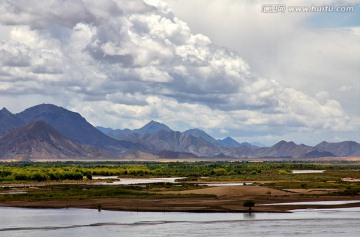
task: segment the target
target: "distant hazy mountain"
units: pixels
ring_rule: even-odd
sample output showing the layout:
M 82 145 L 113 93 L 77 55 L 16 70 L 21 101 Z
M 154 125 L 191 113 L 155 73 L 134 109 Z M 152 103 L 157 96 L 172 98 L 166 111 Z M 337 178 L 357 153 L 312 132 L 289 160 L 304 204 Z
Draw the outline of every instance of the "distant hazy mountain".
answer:
M 168 151 L 178 152 L 182 156 L 185 154 L 193 154 L 193 156 L 207 156 L 217 152 L 220 150 L 212 143 L 219 143 L 219 142 L 204 132 L 198 129 L 189 130 L 183 133 L 171 130 L 167 125 L 155 121 L 151 121 L 139 129 L 129 130 L 130 129 L 122 130 L 111 130 L 102 128 L 98 128 L 99 130 L 116 139 L 129 141 L 146 146 L 155 151 Z M 167 156 L 171 153 L 167 152 Z
M 223 146 L 230 147 L 240 147 L 241 145 L 241 144 L 232 138 L 231 137 L 227 137 L 225 138 L 221 140 L 220 140 L 223 145 Z M 243 143 L 244 145 L 248 145 L 247 144 L 251 146 L 251 144 L 247 143 Z
M 259 147 L 255 145 L 247 142 L 240 143 L 233 139 L 234 138 L 228 137 L 222 140 L 219 140 L 222 142 L 222 146 L 227 147 L 234 147 L 232 148 L 241 147 L 254 147 L 252 148 Z
M 184 131 L 183 134 L 188 135 L 190 135 L 194 137 L 198 137 L 202 138 L 208 142 L 216 146 L 225 146 L 225 145 L 221 140 L 217 140 L 202 130 L 198 129 L 191 129 Z
M 195 137 L 191 135 L 182 134 L 180 138 L 181 146 L 181 148 L 185 151 L 192 153 L 198 156 L 202 156 L 211 157 L 220 153 L 220 151 L 219 147 L 215 146 L 207 141 L 200 137 Z
M 356 142 L 352 141 L 346 141 L 337 143 L 333 143 L 325 142 L 325 141 L 313 147 L 319 151 L 327 151 L 332 153 L 337 156 L 360 156 L 360 144 Z
M 207 156 L 219 152 L 218 148 L 210 142 L 199 136 L 195 136 L 191 135 L 191 132 L 186 132 L 182 133 L 177 131 L 174 131 L 164 124 L 153 121 L 151 121 L 141 128 L 132 130 L 126 129 L 128 130 L 111 130 L 100 128 L 100 130 L 105 132 L 108 135 L 116 139 L 130 141 L 136 143 L 141 144 L 149 148 L 154 151 L 171 151 L 181 153 L 182 156 L 187 153 L 192 154 L 195 156 Z M 208 135 L 204 132 L 200 130 L 202 133 Z M 167 156 L 171 153 L 167 152 Z M 217 141 L 216 140 L 212 138 L 213 141 Z
M 132 130 L 128 129 L 122 129 L 124 130 L 118 129 L 114 130 L 110 128 L 99 127 L 95 127 L 99 130 L 105 134 L 109 136 L 118 140 L 130 141 L 136 143 L 143 143 L 145 142 L 141 141 L 142 137 L 147 136 L 145 135 L 153 134 L 161 130 L 169 132 L 172 131 L 167 125 L 157 122 L 152 120 L 141 128 Z
M 267 148 L 260 148 L 255 150 L 254 156 L 259 157 L 278 157 L 309 158 L 327 157 L 342 156 L 360 156 L 360 144 L 356 142 L 352 141 L 348 141 L 336 143 L 323 142 L 313 147 L 311 146 L 307 146 L 302 144 L 298 145 L 293 142 L 280 141 L 280 142 L 271 147 Z
M 207 151 L 195 154 L 201 156 L 206 156 L 209 154 L 209 150 L 219 151 L 218 147 L 238 147 L 242 146 L 257 147 L 246 142 L 241 144 L 236 141 L 232 138 L 228 137 L 222 140 L 217 140 L 202 130 L 196 128 L 187 130 L 181 133 L 179 132 L 175 132 L 166 125 L 155 121 L 151 121 L 141 128 L 132 130 L 128 129 L 123 130 L 119 129 L 114 130 L 109 128 L 96 127 L 101 131 L 107 135 L 116 139 L 121 140 L 129 141 L 137 143 L 145 144 L 150 147 L 154 149 L 169 149 L 175 145 L 176 148 L 171 149 L 178 149 L 175 151 L 179 151 L 188 152 L 187 148 L 180 144 L 184 144 L 187 142 L 174 141 L 175 137 L 179 140 L 181 135 L 182 141 L 186 140 L 185 137 L 193 139 L 197 137 L 199 141 L 194 141 L 198 144 L 202 144 L 204 139 L 207 143 L 205 145 L 206 149 L 198 147 L 200 149 L 195 149 L 195 147 L 191 146 L 193 149 Z M 160 138 L 163 136 L 168 136 L 172 137 L 168 140 Z M 157 133 L 163 131 L 166 133 Z
M 219 147 L 239 147 L 243 145 L 244 146 L 252 146 L 251 144 L 247 143 L 241 143 L 241 144 L 232 138 L 231 137 L 227 137 L 221 140 L 217 140 L 202 130 L 198 129 L 190 129 L 183 132 L 184 134 L 191 135 L 195 137 L 200 137 L 212 144 Z
M 42 104 L 27 109 L 22 112 L 17 114 L 17 117 L 27 123 L 38 121 L 45 121 L 61 133 L 74 141 L 79 143 L 108 149 L 118 153 L 124 153 L 129 149 L 142 150 L 145 148 L 143 147 L 128 141 L 120 141 L 107 136 L 94 127 L 89 123 L 79 114 L 51 104 Z
M 110 128 L 106 128 L 101 126 L 96 126 L 96 130 L 97 129 L 103 133 L 107 135 L 112 132 L 114 131 L 114 130 Z
M 341 154 L 343 156 L 360 154 L 356 142 L 347 142 L 340 144 L 323 143 L 322 146 L 327 145 L 322 150 L 320 144 L 316 147 L 307 146 L 302 144 L 298 145 L 291 141 L 281 141 L 270 147 L 265 147 L 264 145 L 258 146 L 246 142 L 240 143 L 230 137 L 221 140 L 217 140 L 202 130 L 198 129 L 191 129 L 187 130 L 182 133 L 173 131 L 165 125 L 154 121 L 152 121 L 140 129 L 131 130 L 127 129 L 123 130 L 112 130 L 100 128 L 106 134 L 117 139 L 130 141 L 148 146 L 152 149 L 160 151 L 162 150 L 180 152 L 188 152 L 197 156 L 218 158 L 227 157 L 266 157 L 289 158 L 301 158 L 299 157 L 310 158 L 338 156 Z
M 197 156 L 207 156 L 218 153 L 219 149 L 215 146 L 204 139 L 200 137 L 195 137 L 191 135 L 179 132 L 173 131 L 169 131 L 161 130 L 157 132 L 152 134 L 147 134 L 141 137 L 140 141 L 152 148 L 156 150 L 169 150 L 179 152 L 188 152 L 193 154 Z
M 104 151 L 99 148 L 79 144 L 71 140 L 64 136 L 44 121 L 37 121 L 12 130 L 0 139 L 0 159 L 17 158 L 22 160 L 43 159 L 47 160 L 76 159 L 88 159 L 90 158 L 105 159 L 114 158 L 109 153 Z
M 251 143 L 245 142 L 239 144 L 241 145 L 239 146 L 255 147 L 253 148 L 260 147 L 256 145 Z
M 153 121 L 151 121 L 142 127 L 138 129 L 133 130 L 133 132 L 140 134 L 152 134 L 162 130 L 167 131 L 173 131 L 166 125 L 158 122 L 151 120 Z
M 260 156 L 257 154 L 262 154 L 263 148 L 261 148 L 254 146 L 248 146 L 242 145 L 238 147 L 227 147 L 221 148 L 222 153 L 227 156 L 230 157 L 236 158 L 253 157 L 259 157 L 263 155 L 260 155 Z
M 10 129 L 15 128 L 16 128 L 25 124 L 24 121 L 19 118 L 10 112 L 5 108 L 4 107 L 1 111 L 0 109 L 0 135 L 4 132 Z
M 161 130 L 168 131 L 172 131 L 167 125 L 151 120 L 151 121 L 142 127 L 138 129 L 130 130 L 132 129 L 114 129 L 97 126 L 96 128 L 105 134 L 116 138 L 119 138 L 126 134 L 135 133 L 142 135 L 143 134 L 152 134 L 157 132 Z
M 302 156 L 304 158 L 312 158 L 329 157 L 336 157 L 335 155 L 330 152 L 326 151 L 323 151 L 321 152 L 317 150 L 313 150 L 313 151 L 307 153 Z
M 228 156 L 223 153 L 221 153 L 214 155 L 213 158 L 217 158 L 224 159 L 224 160 L 234 158 L 232 156 Z
M 267 146 L 259 142 L 251 142 L 250 144 L 254 146 L 261 147 L 267 147 Z
M 255 156 L 260 157 L 282 157 L 291 158 L 289 157 L 297 158 L 301 157 L 305 154 L 314 150 L 314 148 L 310 146 L 302 145 L 304 144 L 298 145 L 291 141 L 290 142 L 284 141 L 280 141 L 271 147 L 267 148 L 260 148 L 256 150 L 255 155 Z
M 122 130 L 120 129 L 116 129 L 114 130 L 110 128 L 106 128 L 98 126 L 96 128 L 103 133 L 108 136 L 113 138 L 117 140 L 126 141 L 130 141 L 136 143 L 139 139 L 140 135 L 136 133 L 133 132 L 133 130 L 127 129 Z

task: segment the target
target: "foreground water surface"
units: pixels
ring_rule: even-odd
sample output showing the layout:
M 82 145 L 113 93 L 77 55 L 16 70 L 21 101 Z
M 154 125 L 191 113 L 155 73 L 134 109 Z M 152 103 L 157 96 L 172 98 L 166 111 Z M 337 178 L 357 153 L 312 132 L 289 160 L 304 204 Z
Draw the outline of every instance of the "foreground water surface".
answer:
M 85 209 L 32 209 L 0 207 L 0 236 L 34 236 L 38 237 L 47 236 L 57 237 L 70 236 L 74 237 L 81 236 L 91 237 L 106 236 L 214 236 L 288 236 L 360 236 L 360 208 L 322 209 L 315 209 L 297 210 L 292 213 L 257 213 L 253 214 L 231 213 L 194 213 L 132 212 L 101 211 Z

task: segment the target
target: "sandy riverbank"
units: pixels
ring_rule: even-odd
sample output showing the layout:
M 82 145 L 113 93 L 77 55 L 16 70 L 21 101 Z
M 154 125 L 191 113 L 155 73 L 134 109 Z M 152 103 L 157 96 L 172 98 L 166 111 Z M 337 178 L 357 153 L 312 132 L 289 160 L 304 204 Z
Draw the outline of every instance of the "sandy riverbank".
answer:
M 222 187 L 211 187 L 202 189 L 181 191 L 164 192 L 162 193 L 181 194 L 211 194 L 215 197 L 199 197 L 183 198 L 185 197 L 156 199 L 152 198 L 106 198 L 79 200 L 62 200 L 40 201 L 4 201 L 0 202 L 0 206 L 39 208 L 88 208 L 106 210 L 129 211 L 164 211 L 168 212 L 172 211 L 187 212 L 248 212 L 247 208 L 243 207 L 244 200 L 254 200 L 257 205 L 251 209 L 255 212 L 281 212 L 290 211 L 294 209 L 317 208 L 360 207 L 360 196 L 340 196 L 326 195 L 327 192 L 331 193 L 331 190 L 310 190 L 306 189 L 288 190 L 279 190 L 266 187 L 256 186 L 226 186 Z M 328 205 L 324 206 L 319 204 L 305 205 L 289 205 L 283 204 L 279 205 L 263 206 L 263 204 L 276 203 L 302 202 L 317 201 L 338 201 L 340 200 L 359 200 L 359 203 Z M 304 195 L 310 193 L 317 194 L 319 191 L 322 195 Z

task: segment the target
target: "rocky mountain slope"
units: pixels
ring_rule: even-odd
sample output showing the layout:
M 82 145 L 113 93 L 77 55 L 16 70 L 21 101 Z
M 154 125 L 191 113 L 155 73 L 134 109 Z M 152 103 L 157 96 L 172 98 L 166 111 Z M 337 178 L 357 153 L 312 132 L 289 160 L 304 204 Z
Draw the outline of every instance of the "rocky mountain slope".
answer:
M 0 109 L 0 135 L 6 131 L 13 128 L 16 128 L 25 124 L 25 122 L 10 112 L 5 108 L 4 107 L 1 111 Z
M 338 156 L 360 156 L 360 144 L 356 142 L 352 141 L 345 141 L 337 143 L 333 143 L 325 142 L 325 141 L 313 147 L 317 150 L 323 152 L 330 152 L 335 155 Z
M 26 123 L 29 123 L 37 121 L 44 121 L 50 125 L 65 136 L 78 143 L 88 145 L 94 146 L 106 149 L 116 154 L 120 154 L 125 153 L 129 150 L 146 150 L 146 148 L 130 141 L 119 141 L 108 136 L 101 132 L 89 123 L 79 114 L 51 104 L 42 104 L 27 109 L 20 113 L 16 114 L 17 117 Z
M 60 133 L 44 121 L 37 121 L 12 130 L 0 139 L 0 159 L 13 158 L 17 158 L 21 160 L 27 160 L 40 159 L 51 160 L 72 159 L 76 160 L 81 159 L 105 159 L 114 158 L 111 154 L 99 148 L 79 144 L 69 139 Z

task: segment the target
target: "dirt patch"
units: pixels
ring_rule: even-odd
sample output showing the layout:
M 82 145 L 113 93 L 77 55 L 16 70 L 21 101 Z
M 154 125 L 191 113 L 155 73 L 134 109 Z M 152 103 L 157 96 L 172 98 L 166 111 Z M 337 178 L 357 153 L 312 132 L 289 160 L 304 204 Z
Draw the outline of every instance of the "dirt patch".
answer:
M 330 193 L 338 191 L 338 189 L 284 189 L 284 191 L 286 191 L 298 194 L 314 194 L 319 195 L 330 194 Z
M 178 191 L 166 192 L 164 193 L 181 194 L 206 194 L 215 195 L 219 197 L 233 197 L 256 196 L 272 196 L 293 195 L 291 192 L 283 191 L 271 188 L 258 186 L 223 186 L 221 187 L 212 187 L 201 189 L 194 190 Z
M 346 178 L 341 178 L 342 181 L 349 182 L 360 182 L 360 179 L 357 179 L 348 177 Z

